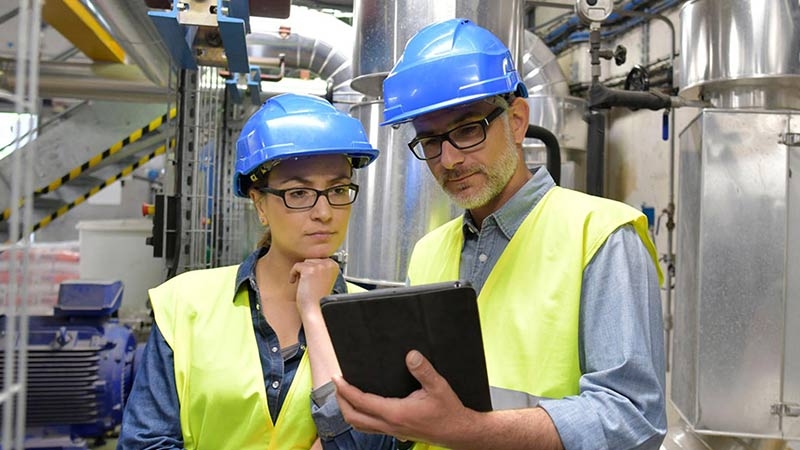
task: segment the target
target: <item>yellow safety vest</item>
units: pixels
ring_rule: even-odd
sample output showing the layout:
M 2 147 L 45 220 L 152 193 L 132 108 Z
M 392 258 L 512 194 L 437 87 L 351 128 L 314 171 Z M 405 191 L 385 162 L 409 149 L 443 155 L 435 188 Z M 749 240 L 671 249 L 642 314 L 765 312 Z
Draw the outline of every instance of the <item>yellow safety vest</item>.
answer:
M 493 268 L 480 293 L 478 300 L 489 382 L 493 390 L 511 394 L 505 404 L 492 406 L 496 409 L 526 408 L 535 398 L 561 398 L 579 393 L 580 370 L 578 348 L 578 322 L 583 270 L 613 231 L 628 223 L 634 226 L 655 263 L 658 255 L 648 235 L 646 218 L 638 211 L 622 203 L 556 187 L 547 193 L 522 223 Z M 460 258 L 463 245 L 462 218 L 458 217 L 420 239 L 413 251 L 408 271 L 409 280 L 413 285 L 458 279 Z M 440 448 L 418 443 L 415 450 Z
M 162 334 L 174 353 L 174 370 L 180 409 L 180 421 L 185 449 L 278 450 L 308 450 L 317 438 L 317 431 L 311 416 L 310 394 L 312 386 L 308 352 L 304 353 L 275 425 L 270 416 L 261 365 L 253 327 L 247 289 L 241 289 L 232 302 L 229 295 L 234 291 L 238 265 L 220 268 L 186 272 L 149 291 L 156 321 Z M 349 290 L 363 290 L 348 283 Z

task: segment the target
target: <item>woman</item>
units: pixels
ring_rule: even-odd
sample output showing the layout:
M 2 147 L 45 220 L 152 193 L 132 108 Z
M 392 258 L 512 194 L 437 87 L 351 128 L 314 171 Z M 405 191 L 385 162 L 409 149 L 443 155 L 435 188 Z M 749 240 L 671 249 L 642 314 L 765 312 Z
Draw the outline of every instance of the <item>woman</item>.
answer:
M 238 139 L 234 186 L 237 195 L 250 198 L 267 232 L 258 249 L 239 266 L 186 272 L 149 291 L 156 320 L 124 414 L 118 449 L 169 448 L 206 449 L 391 449 L 395 444 L 389 436 L 360 434 L 343 421 L 330 379 L 340 371 L 320 310 L 321 297 L 358 288 L 344 282 L 337 264 L 330 257 L 344 241 L 351 208 L 359 189 L 351 180 L 353 169 L 366 166 L 378 156 L 378 150 L 371 147 L 361 124 L 320 98 L 285 93 L 268 100 L 247 122 Z

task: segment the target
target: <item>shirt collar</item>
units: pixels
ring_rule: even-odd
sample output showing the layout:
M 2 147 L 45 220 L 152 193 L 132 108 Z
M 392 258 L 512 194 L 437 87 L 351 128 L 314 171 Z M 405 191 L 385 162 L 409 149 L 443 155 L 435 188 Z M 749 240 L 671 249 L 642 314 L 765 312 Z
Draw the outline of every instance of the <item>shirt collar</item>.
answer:
M 238 269 L 236 278 L 235 289 L 233 294 L 235 300 L 235 296 L 239 291 L 243 284 L 248 283 L 249 286 L 256 286 L 256 281 L 255 270 L 258 259 L 265 255 L 268 250 L 268 247 L 261 247 L 249 255 L 240 265 Z M 347 289 L 345 281 L 341 273 L 338 276 L 333 288 L 333 294 L 346 293 Z
M 261 247 L 249 255 L 240 265 L 237 272 L 234 294 L 234 297 L 244 283 L 249 282 L 250 287 L 256 285 L 255 271 L 256 263 L 260 257 L 267 253 L 268 247 Z
M 546 168 L 542 166 L 535 171 L 531 179 L 526 182 L 502 207 L 484 219 L 484 225 L 491 221 L 495 222 L 507 239 L 511 239 L 528 215 L 550 189 L 555 187 L 555 183 Z M 463 216 L 463 224 L 462 229 L 464 233 L 471 233 L 475 234 L 479 231 L 468 210 Z

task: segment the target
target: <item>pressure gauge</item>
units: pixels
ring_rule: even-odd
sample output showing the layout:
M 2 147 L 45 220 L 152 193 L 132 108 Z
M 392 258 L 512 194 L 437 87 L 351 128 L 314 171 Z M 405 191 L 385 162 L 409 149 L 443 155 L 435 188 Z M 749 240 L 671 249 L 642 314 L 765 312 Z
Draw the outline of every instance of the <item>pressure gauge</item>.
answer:
M 601 22 L 607 19 L 613 11 L 613 0 L 576 0 L 576 13 L 582 21 L 589 23 L 594 22 Z

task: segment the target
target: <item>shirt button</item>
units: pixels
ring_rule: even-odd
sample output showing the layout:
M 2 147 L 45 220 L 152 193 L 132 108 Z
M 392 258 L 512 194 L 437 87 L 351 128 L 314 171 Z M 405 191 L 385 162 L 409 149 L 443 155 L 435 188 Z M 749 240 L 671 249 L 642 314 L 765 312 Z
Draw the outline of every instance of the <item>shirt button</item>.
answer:
M 273 381 L 271 385 L 273 389 L 277 389 L 279 386 L 279 382 L 277 381 Z
M 485 263 L 487 261 L 488 257 L 486 254 L 480 254 L 478 258 L 481 263 Z
M 274 346 L 271 348 L 271 352 L 276 353 L 278 351 L 278 347 Z
M 256 309 L 259 310 L 260 310 L 260 304 L 257 303 L 256 305 Z

